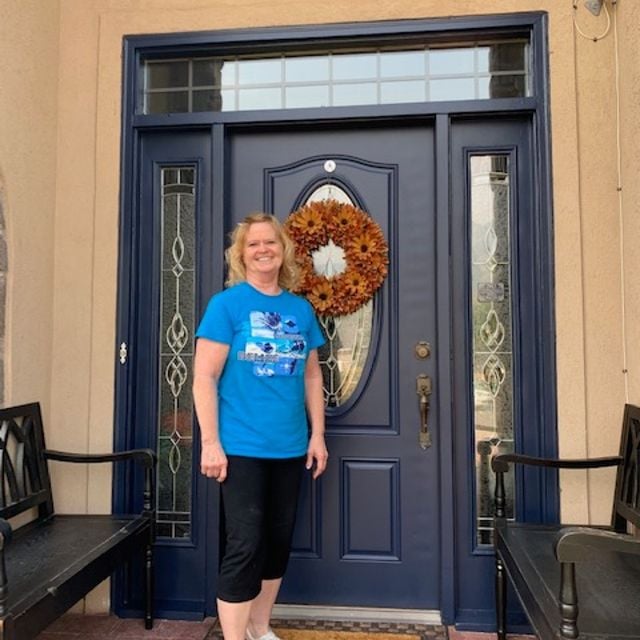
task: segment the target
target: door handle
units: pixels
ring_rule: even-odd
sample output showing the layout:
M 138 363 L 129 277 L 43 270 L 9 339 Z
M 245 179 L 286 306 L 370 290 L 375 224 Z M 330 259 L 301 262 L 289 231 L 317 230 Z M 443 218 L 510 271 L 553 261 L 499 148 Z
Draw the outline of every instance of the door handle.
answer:
M 420 426 L 419 437 L 419 441 L 420 447 L 424 450 L 430 447 L 432 443 L 430 434 L 428 428 L 428 416 L 430 404 L 430 396 L 432 392 L 432 381 L 429 375 L 423 374 L 419 374 L 416 379 L 416 383 L 417 393 L 419 397 Z

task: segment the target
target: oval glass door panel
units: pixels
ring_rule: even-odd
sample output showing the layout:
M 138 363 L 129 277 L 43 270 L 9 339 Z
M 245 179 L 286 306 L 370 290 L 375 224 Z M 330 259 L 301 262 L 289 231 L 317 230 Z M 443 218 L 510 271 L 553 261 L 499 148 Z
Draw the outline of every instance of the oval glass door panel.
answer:
M 373 300 L 369 301 L 355 312 L 344 316 L 319 316 L 319 320 L 328 341 L 318 351 L 323 374 L 325 402 L 328 409 L 343 406 L 353 395 L 362 376 L 369 353 L 371 344 L 373 316 Z M 344 249 L 330 240 L 327 244 L 315 251 L 312 257 L 315 272 L 328 278 L 340 275 L 346 268 Z M 325 200 L 335 200 L 339 202 L 357 206 L 343 189 L 336 185 L 327 184 L 318 188 L 310 195 L 305 204 Z

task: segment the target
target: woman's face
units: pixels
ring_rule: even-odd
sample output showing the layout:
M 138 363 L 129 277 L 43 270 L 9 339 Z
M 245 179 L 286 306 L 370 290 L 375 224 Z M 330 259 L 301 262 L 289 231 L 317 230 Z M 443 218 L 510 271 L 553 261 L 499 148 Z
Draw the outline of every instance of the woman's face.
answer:
M 277 280 L 283 261 L 283 247 L 273 226 L 268 222 L 257 222 L 250 225 L 245 236 L 243 255 L 243 261 L 245 266 L 247 281 L 256 276 L 262 280 L 269 275 Z

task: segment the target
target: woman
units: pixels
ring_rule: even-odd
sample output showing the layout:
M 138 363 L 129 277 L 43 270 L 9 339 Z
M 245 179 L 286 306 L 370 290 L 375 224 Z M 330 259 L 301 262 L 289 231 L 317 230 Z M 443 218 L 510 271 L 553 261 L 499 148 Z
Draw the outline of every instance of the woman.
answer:
M 297 273 L 292 243 L 275 217 L 255 212 L 238 225 L 232 235 L 232 244 L 226 253 L 229 272 L 226 290 L 213 296 L 198 329 L 194 368 L 194 400 L 201 432 L 201 473 L 220 482 L 225 528 L 225 541 L 219 575 L 217 609 L 225 640 L 279 640 L 268 625 L 289 556 L 302 468 L 313 469 L 314 480 L 325 471 L 328 456 L 324 436 L 324 400 L 317 348 L 325 342 L 309 302 L 286 291 L 295 284 Z

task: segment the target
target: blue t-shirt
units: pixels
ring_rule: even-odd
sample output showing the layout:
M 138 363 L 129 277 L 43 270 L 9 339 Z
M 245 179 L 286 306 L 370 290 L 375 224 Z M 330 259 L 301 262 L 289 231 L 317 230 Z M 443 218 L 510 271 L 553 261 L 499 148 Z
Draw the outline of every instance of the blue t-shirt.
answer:
M 218 384 L 220 441 L 227 454 L 266 458 L 287 458 L 304 455 L 308 444 L 308 429 L 305 402 L 304 369 L 309 351 L 320 347 L 325 340 L 311 306 L 305 299 L 283 290 L 279 295 L 265 295 L 247 283 L 243 282 L 212 296 L 195 336 L 230 345 L 228 357 Z

